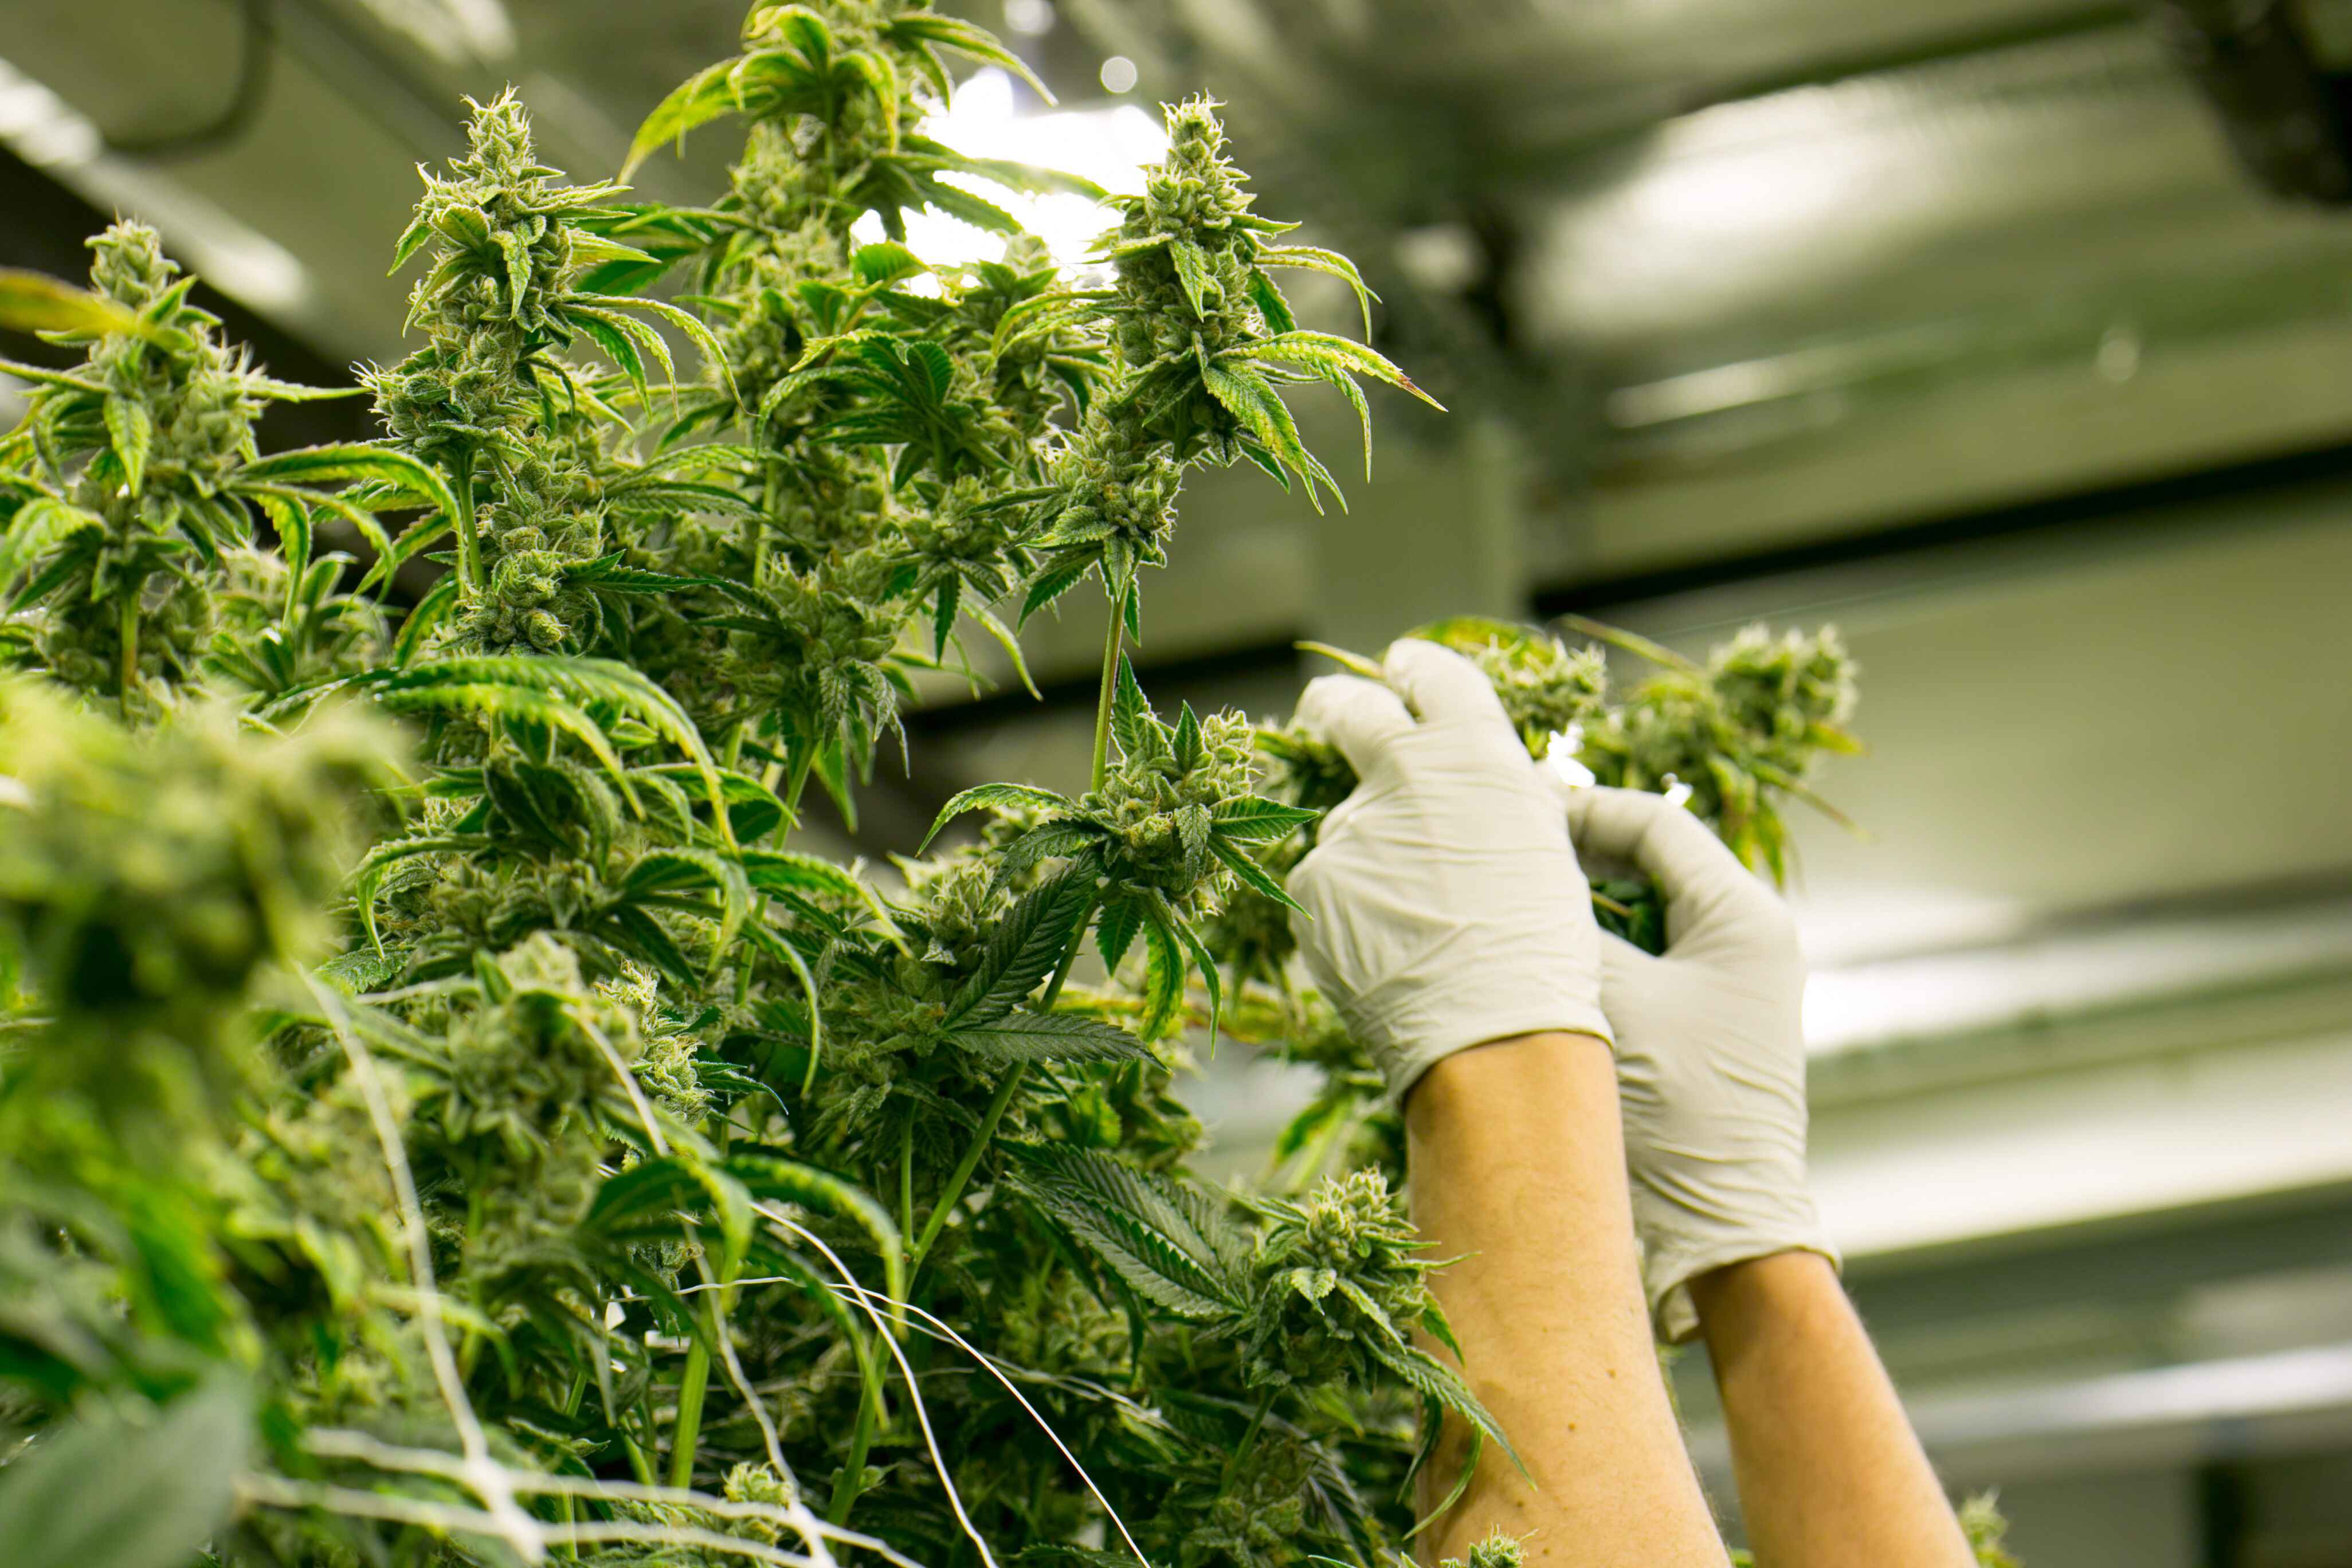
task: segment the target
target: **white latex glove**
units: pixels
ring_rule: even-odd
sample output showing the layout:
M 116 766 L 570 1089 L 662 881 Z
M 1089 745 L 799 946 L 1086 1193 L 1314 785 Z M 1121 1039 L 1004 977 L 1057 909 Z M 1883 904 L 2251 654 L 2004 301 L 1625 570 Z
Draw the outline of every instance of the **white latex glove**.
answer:
M 1291 874 L 1288 889 L 1304 910 L 1292 925 L 1313 976 L 1355 1034 L 1371 1049 L 1397 1102 L 1436 1060 L 1473 1046 L 1538 1031 L 1573 1031 L 1611 1038 L 1601 1004 L 1600 934 L 1557 801 L 1510 726 L 1486 680 L 1468 660 L 1431 642 L 1405 639 L 1391 646 L 1383 663 L 1389 686 L 1353 676 L 1325 676 L 1309 684 L 1297 710 L 1298 722 L 1339 748 L 1360 775 L 1358 789 L 1323 820 L 1316 847 Z
M 1588 861 L 1630 863 L 1654 880 L 1665 900 L 1666 953 L 1657 958 L 1604 932 L 1604 1005 L 1616 1029 L 1618 1072 L 1633 1205 L 1644 1251 L 1644 1281 L 1654 1321 L 1668 1341 L 1685 1340 L 1697 1326 L 1685 1282 L 1716 1268 L 1786 1251 L 1808 1249 L 1837 1261 L 1806 1184 L 1807 1112 L 1801 1005 L 1805 973 L 1793 919 L 1785 903 L 1688 811 L 1657 795 L 1602 787 L 1562 789 L 1572 839 Z

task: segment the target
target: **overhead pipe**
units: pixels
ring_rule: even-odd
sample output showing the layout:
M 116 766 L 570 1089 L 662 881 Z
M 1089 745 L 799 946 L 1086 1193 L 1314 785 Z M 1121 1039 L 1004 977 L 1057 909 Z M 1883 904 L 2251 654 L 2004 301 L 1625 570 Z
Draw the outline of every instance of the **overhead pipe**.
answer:
M 2336 205 L 2352 205 L 2352 74 L 2327 70 L 2290 0 L 2160 0 L 2156 14 L 2173 53 L 2210 100 L 2241 162 L 2265 188 L 2282 196 Z

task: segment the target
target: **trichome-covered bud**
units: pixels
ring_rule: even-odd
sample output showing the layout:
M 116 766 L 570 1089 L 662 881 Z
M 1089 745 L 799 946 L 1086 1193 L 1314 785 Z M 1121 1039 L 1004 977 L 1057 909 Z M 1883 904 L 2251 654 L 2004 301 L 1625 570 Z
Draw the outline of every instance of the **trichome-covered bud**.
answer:
M 1206 914 L 1217 907 L 1231 890 L 1231 877 L 1209 847 L 1218 807 L 1248 795 L 1254 770 L 1251 724 L 1235 711 L 1169 728 L 1147 714 L 1149 731 L 1137 731 L 1138 744 L 1107 773 L 1102 787 L 1079 801 L 1080 815 L 1106 830 L 1104 867 L 1112 882 L 1138 891 L 1156 891 L 1181 914 Z
M 1843 735 L 1825 736 L 1848 721 L 1855 703 L 1858 669 L 1832 626 L 1810 636 L 1792 629 L 1775 638 L 1766 626 L 1748 626 L 1709 657 L 1708 668 L 1715 690 L 1731 723 L 1750 738 L 1759 755 L 1791 773 L 1801 774 L 1825 743 L 1837 750 Z
M 1246 1376 L 1255 1384 L 1314 1384 L 1370 1376 L 1412 1326 L 1426 1321 L 1433 1308 L 1424 1279 L 1432 1265 L 1419 1257 L 1419 1238 L 1381 1172 L 1363 1170 L 1324 1182 L 1302 1201 L 1266 1199 L 1260 1205 L 1268 1223 L 1260 1235 L 1255 1264 L 1256 1285 L 1245 1336 Z

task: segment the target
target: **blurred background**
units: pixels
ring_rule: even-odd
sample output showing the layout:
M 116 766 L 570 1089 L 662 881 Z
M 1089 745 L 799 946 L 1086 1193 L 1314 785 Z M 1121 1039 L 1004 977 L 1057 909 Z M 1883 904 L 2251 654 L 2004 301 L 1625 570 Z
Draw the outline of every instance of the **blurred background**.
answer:
M 1821 786 L 1867 831 L 1801 824 L 1818 1185 L 1858 1297 L 1949 1480 L 1998 1487 L 2035 1568 L 2322 1568 L 2352 1564 L 2352 153 L 2341 71 L 2352 69 L 2352 2 L 2147 5 L 2002 0 L 976 0 L 945 6 L 1000 30 L 1061 94 L 1053 110 L 993 70 L 966 82 L 941 133 L 970 151 L 1050 161 L 1118 185 L 1158 149 L 1157 99 L 1214 91 L 1270 211 L 1358 258 L 1381 296 L 1375 341 L 1453 408 L 1444 418 L 1384 405 L 1378 477 L 1323 517 L 1246 471 L 1194 482 L 1171 568 L 1151 584 L 1141 669 L 1156 697 L 1286 712 L 1303 677 L 1299 637 L 1370 649 L 1436 614 L 1595 615 L 1696 652 L 1750 619 L 1841 626 L 1864 666 L 1863 758 L 1834 763 Z M 383 275 L 424 161 L 458 147 L 458 94 L 520 86 L 554 162 L 585 176 L 616 169 L 636 121 L 678 79 L 732 50 L 740 0 L 7 0 L 0 8 L 0 263 L 80 273 L 80 240 L 116 211 L 152 221 L 277 374 L 339 383 L 352 361 L 397 357 L 406 284 Z M 944 684 L 911 719 L 917 777 L 877 779 L 855 846 L 902 850 L 952 790 L 981 779 L 1083 777 L 1097 627 L 1090 602 L 1031 641 L 1044 700 Z M 1301 1086 L 1228 1048 L 1197 1087 L 1223 1173 L 1256 1170 Z M 649 195 L 707 200 L 733 146 L 720 130 L 642 172 Z M 356 404 L 275 414 L 281 443 L 365 433 Z M 1701 1364 L 1676 1367 L 1703 1462 L 1727 1495 Z M 1082 253 L 1099 218 L 1071 200 L 1031 209 L 1065 256 Z M 935 260 L 993 253 L 982 237 L 940 222 L 914 237 Z M 1336 402 L 1309 437 L 1343 452 L 1353 421 Z M 1347 324 L 1345 300 L 1308 299 L 1322 325 Z

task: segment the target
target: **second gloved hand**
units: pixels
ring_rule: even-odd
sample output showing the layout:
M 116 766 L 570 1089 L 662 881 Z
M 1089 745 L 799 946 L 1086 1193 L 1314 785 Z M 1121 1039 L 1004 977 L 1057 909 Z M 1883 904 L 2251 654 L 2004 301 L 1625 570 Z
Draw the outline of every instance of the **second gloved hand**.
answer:
M 1292 922 L 1311 973 L 1355 1034 L 1370 1047 L 1397 1101 L 1433 1063 L 1469 1046 L 1547 1030 L 1611 1037 L 1601 1004 L 1600 934 L 1556 799 L 1517 737 L 1485 677 L 1466 658 L 1429 642 L 1407 639 L 1391 646 L 1382 666 L 1389 685 L 1345 675 L 1311 682 L 1297 710 L 1298 721 L 1339 748 L 1360 775 L 1359 788 L 1322 822 L 1316 847 L 1290 876 L 1289 890 L 1304 910 Z
M 1711 1269 L 1795 1249 L 1838 1256 L 1822 1229 L 1806 1182 L 1807 1111 L 1801 1005 L 1805 976 L 1793 919 L 1784 903 L 1690 812 L 1659 795 L 1600 786 L 1564 791 L 1568 820 L 1579 850 L 1590 858 L 1630 863 L 1654 879 L 1666 901 L 1667 951 L 1656 958 L 1612 935 L 1604 937 L 1604 1003 L 1617 1032 L 1617 1064 L 1633 1205 L 1644 1252 L 1645 1286 L 1659 1331 L 1671 1342 L 1686 1338 L 1696 1325 L 1685 1282 Z

